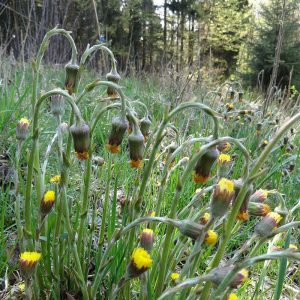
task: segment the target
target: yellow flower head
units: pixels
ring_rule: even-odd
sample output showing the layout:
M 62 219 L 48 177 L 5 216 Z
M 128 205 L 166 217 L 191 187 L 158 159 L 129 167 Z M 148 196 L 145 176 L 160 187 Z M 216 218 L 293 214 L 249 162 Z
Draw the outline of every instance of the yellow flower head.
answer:
M 239 270 L 241 271 L 237 272 L 243 276 L 242 281 L 243 282 L 247 281 L 248 280 L 249 272 L 248 270 L 244 268 L 245 269 Z
M 180 274 L 175 272 L 171 274 L 171 278 L 173 281 L 177 280 L 180 276 Z
M 43 202 L 48 203 L 50 202 L 51 203 L 55 201 L 55 192 L 51 190 L 47 191 L 44 195 Z
M 156 216 L 156 212 L 154 211 L 152 211 L 150 215 L 151 217 L 155 217 Z
M 269 142 L 266 140 L 264 140 L 263 143 L 263 145 L 268 145 Z
M 209 220 L 211 218 L 211 214 L 207 212 L 205 213 L 204 214 L 200 219 L 200 223 L 202 224 L 206 224 Z
M 262 196 L 266 199 L 268 197 L 269 193 L 269 191 L 261 189 Z
M 221 165 L 225 163 L 227 163 L 231 161 L 231 157 L 230 155 L 221 153 L 218 158 L 218 164 Z
M 41 254 L 37 252 L 24 252 L 22 253 L 21 253 L 19 261 L 21 271 L 25 274 L 23 275 L 29 276 L 33 273 L 32 272 L 37 264 L 41 257 Z
M 136 248 L 133 252 L 131 257 L 134 264 L 136 268 L 140 270 L 143 269 L 147 269 L 151 266 L 153 262 L 148 252 L 143 248 Z
M 25 290 L 25 284 L 24 283 L 20 283 L 19 282 L 18 287 L 20 291 L 20 292 L 24 292 Z
M 221 194 L 223 192 L 228 192 L 230 193 L 234 191 L 234 185 L 233 181 L 229 180 L 225 178 L 222 178 L 218 183 L 220 190 Z
M 238 296 L 234 293 L 230 293 L 227 298 L 226 300 L 238 300 Z
M 223 152 L 228 152 L 231 148 L 231 144 L 228 142 L 226 142 L 222 151 Z
M 152 229 L 146 228 L 145 230 L 144 228 L 142 232 L 145 233 L 149 234 L 153 234 L 153 230 Z
M 208 230 L 206 234 L 205 240 L 204 240 L 206 244 L 210 246 L 214 246 L 217 242 L 218 238 L 218 234 L 214 231 L 212 230 Z
M 267 217 L 269 217 L 275 220 L 277 225 L 279 224 L 282 219 L 282 216 L 279 214 L 275 212 L 271 212 L 267 214 Z
M 60 175 L 56 175 L 54 176 L 50 179 L 50 183 L 59 183 L 61 179 L 61 176 Z
M 24 117 L 25 118 L 21 118 L 19 122 L 21 124 L 19 125 L 25 126 L 23 125 L 28 126 L 29 124 L 29 120 L 28 119 Z
M 292 244 L 290 244 L 289 247 L 289 249 L 294 251 L 298 251 L 298 247 L 296 245 Z

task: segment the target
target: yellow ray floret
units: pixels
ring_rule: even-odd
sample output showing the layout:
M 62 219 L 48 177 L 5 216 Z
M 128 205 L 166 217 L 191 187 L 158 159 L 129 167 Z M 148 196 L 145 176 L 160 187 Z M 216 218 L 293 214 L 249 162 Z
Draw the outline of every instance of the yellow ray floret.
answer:
M 59 183 L 61 179 L 61 176 L 60 175 L 56 175 L 54 176 L 50 179 L 50 183 Z
M 20 259 L 23 261 L 30 264 L 33 264 L 39 261 L 41 257 L 41 253 L 35 252 L 23 252 L 22 254 L 21 252 Z
M 143 233 L 152 234 L 153 234 L 153 230 L 148 228 L 144 229 L 143 228 Z
M 234 191 L 234 185 L 233 181 L 229 180 L 225 178 L 222 178 L 218 183 L 220 190 L 220 192 L 224 192 L 225 191 L 230 192 L 230 193 Z
M 220 164 L 227 163 L 231 161 L 231 156 L 227 154 L 223 154 L 223 153 L 219 155 L 218 159 L 218 163 Z
M 180 274 L 175 272 L 171 274 L 171 279 L 175 281 L 176 280 L 180 277 Z
M 25 118 L 21 118 L 19 122 L 19 123 L 25 125 L 29 125 L 29 120 L 28 119 L 24 117 Z
M 230 293 L 227 298 L 226 300 L 238 300 L 238 298 L 236 294 L 234 293 Z
M 214 246 L 217 242 L 218 238 L 218 234 L 214 231 L 212 230 L 208 230 L 206 234 L 205 241 L 206 244 L 210 246 Z
M 273 218 L 276 222 L 278 225 L 279 223 L 282 219 L 281 215 L 277 214 L 279 213 L 273 212 L 271 212 L 267 214 L 267 217 L 269 217 Z
M 152 264 L 153 261 L 152 260 L 148 252 L 143 248 L 136 248 L 133 252 L 131 257 L 133 262 L 137 269 L 140 269 L 138 270 L 145 268 L 145 269 L 149 268 Z
M 47 191 L 44 195 L 43 201 L 46 203 L 50 202 L 54 202 L 55 200 L 55 192 L 51 190 Z

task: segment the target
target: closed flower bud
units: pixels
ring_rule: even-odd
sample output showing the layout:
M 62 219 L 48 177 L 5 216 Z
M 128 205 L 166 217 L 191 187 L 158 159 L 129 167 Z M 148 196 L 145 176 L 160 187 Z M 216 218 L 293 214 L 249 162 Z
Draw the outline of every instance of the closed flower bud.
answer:
M 70 95 L 73 94 L 76 88 L 77 84 L 79 80 L 79 68 L 78 64 L 74 63 L 74 64 L 70 62 L 65 67 L 65 88 L 69 93 Z
M 278 213 L 274 212 L 270 212 L 261 220 L 257 223 L 254 230 L 257 235 L 263 238 L 268 237 L 273 230 L 277 228 L 282 218 Z
M 143 135 L 145 139 L 146 141 L 148 137 L 150 133 L 150 131 L 151 121 L 147 115 L 146 117 L 141 120 L 140 123 L 140 128 Z
M 261 189 L 257 190 L 254 194 L 252 194 L 250 198 L 250 202 L 253 202 L 262 203 L 267 199 L 269 192 L 266 190 Z
M 238 100 L 241 101 L 243 100 L 243 97 L 244 93 L 243 92 L 239 92 L 238 95 Z
M 128 126 L 128 122 L 120 116 L 117 116 L 113 118 L 112 122 L 112 126 L 109 137 L 109 141 L 107 147 L 109 152 L 113 153 L 117 153 L 120 152 L 120 146 L 122 142 L 123 138 Z
M 234 190 L 234 185 L 233 181 L 223 178 L 219 181 L 219 182 L 214 189 L 213 195 L 212 195 L 210 207 L 211 209 L 211 213 L 213 217 L 222 217 L 227 211 L 229 207 L 231 201 L 235 193 Z
M 106 76 L 106 78 L 107 80 L 117 84 L 120 81 L 121 77 L 115 69 L 112 69 Z M 107 88 L 107 93 L 109 97 L 115 98 L 119 97 L 118 93 L 117 92 L 114 88 L 110 87 Z
M 30 121 L 26 118 L 21 118 L 20 121 L 18 121 L 16 128 L 16 138 L 19 140 L 25 140 L 28 134 L 29 122 Z
M 253 216 L 266 216 L 271 210 L 269 206 L 269 205 L 263 203 L 251 202 L 250 200 L 248 207 L 249 214 Z
M 80 126 L 73 124 L 70 128 L 70 132 L 72 136 L 74 144 L 74 148 L 78 159 L 83 160 L 87 160 L 89 157 L 88 150 L 89 152 L 90 142 L 90 130 L 88 125 L 86 124 L 78 125 Z
M 219 155 L 219 151 L 216 147 L 212 147 L 205 152 L 198 161 L 194 169 L 193 178 L 196 184 L 197 183 L 205 183 L 209 180 L 211 170 L 213 166 Z
M 21 253 L 19 261 L 20 267 L 20 268 L 24 276 L 28 278 L 33 272 L 35 268 L 41 257 L 41 254 L 37 252 L 25 252 Z
M 206 245 L 210 246 L 214 246 L 217 243 L 218 239 L 218 235 L 215 231 L 211 230 L 208 230 L 206 233 L 204 241 Z
M 204 215 L 202 215 L 200 219 L 200 223 L 201 225 L 205 225 L 210 219 L 211 217 L 210 213 L 206 213 L 208 212 L 204 213 Z
M 125 278 L 126 277 L 127 279 L 134 278 L 139 276 L 150 268 L 153 262 L 149 253 L 143 248 L 136 248 L 133 252 L 131 257 L 131 261 L 127 267 L 126 274 Z
M 249 185 L 248 189 L 242 203 L 238 213 L 236 219 L 240 221 L 246 221 L 249 219 L 248 206 L 250 198 L 251 193 L 252 195 L 253 189 L 253 185 Z M 233 201 L 234 203 L 244 183 L 242 180 L 243 179 L 239 179 L 234 181 L 234 186 L 235 192 L 234 201 Z
M 212 275 L 212 280 L 211 280 L 214 284 L 219 285 L 223 280 L 229 272 L 231 272 L 234 268 L 234 266 L 227 266 L 225 267 L 220 267 L 210 270 L 212 271 L 208 274 Z M 247 281 L 248 277 L 248 271 L 247 269 L 243 269 L 238 272 L 237 273 L 230 283 L 229 285 L 231 288 L 235 288 L 246 281 Z
M 153 247 L 154 241 L 154 235 L 153 230 L 147 228 L 142 231 L 140 241 L 141 247 L 143 248 L 150 253 Z
M 143 158 L 145 145 L 144 144 L 144 137 L 139 128 L 134 128 L 133 132 L 129 135 L 128 140 L 129 145 L 130 163 L 132 168 L 140 168 L 142 165 Z
M 224 153 L 228 152 L 231 148 L 231 144 L 228 142 L 222 142 L 217 145 L 217 149 L 221 152 Z
M 199 237 L 202 232 L 203 228 L 203 226 L 194 222 L 190 220 L 184 220 L 179 222 L 179 229 L 182 234 L 195 240 Z
M 50 211 L 51 211 L 55 201 L 55 192 L 51 190 L 48 190 L 44 195 L 41 202 L 40 207 L 41 214 L 44 216 L 50 213 Z
M 64 113 L 64 100 L 63 96 L 59 95 L 55 95 L 50 98 L 50 105 L 51 113 L 55 116 L 62 116 Z

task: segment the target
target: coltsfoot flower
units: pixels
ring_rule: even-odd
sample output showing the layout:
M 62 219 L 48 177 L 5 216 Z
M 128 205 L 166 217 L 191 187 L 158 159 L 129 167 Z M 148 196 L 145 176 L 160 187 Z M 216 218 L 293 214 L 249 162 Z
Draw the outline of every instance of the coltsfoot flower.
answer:
M 56 175 L 54 176 L 50 179 L 50 183 L 55 184 L 59 183 L 61 179 L 61 176 L 60 175 Z
M 210 219 L 211 218 L 211 214 L 207 212 L 205 214 L 204 212 L 204 216 L 203 214 L 200 219 L 200 223 L 201 225 L 205 225 Z
M 118 70 L 112 69 L 106 76 L 106 78 L 107 80 L 117 84 L 120 81 L 121 77 L 117 71 Z M 109 86 L 107 88 L 107 95 L 112 98 L 118 98 L 119 96 L 116 90 L 113 88 Z
M 235 193 L 234 190 L 234 182 L 225 178 L 222 178 L 219 182 L 214 189 L 214 191 L 211 199 L 211 203 L 210 207 L 212 216 L 215 217 L 220 217 L 224 215 L 227 211 Z
M 122 142 L 125 133 L 128 127 L 128 122 L 120 116 L 117 116 L 112 119 L 112 125 L 107 146 L 108 151 L 114 154 L 120 152 L 120 146 Z
M 228 152 L 231 148 L 231 144 L 228 142 L 222 142 L 220 143 L 219 143 L 217 147 L 220 152 L 224 153 Z
M 205 236 L 205 237 L 204 241 L 206 245 L 210 246 L 214 246 L 217 243 L 218 239 L 218 235 L 215 231 L 211 230 L 208 230 Z
M 263 203 L 259 203 L 253 202 L 250 201 L 248 207 L 249 214 L 253 216 L 266 216 L 271 210 L 269 205 Z
M 127 267 L 126 276 L 128 278 L 132 278 L 137 277 L 146 271 L 150 268 L 153 262 L 153 261 L 150 255 L 145 249 L 140 247 L 135 249 L 134 250 L 131 257 L 131 261 Z
M 72 136 L 76 155 L 80 160 L 87 160 L 89 157 L 89 153 L 88 153 L 90 145 L 90 129 L 88 125 L 87 124 L 75 125 L 75 124 L 70 127 L 70 132 Z
M 261 220 L 257 223 L 254 229 L 255 232 L 258 236 L 263 237 L 268 237 L 273 230 L 277 228 L 279 224 L 282 219 L 282 216 L 279 214 L 275 212 L 270 212 Z
M 192 221 L 193 220 L 186 219 L 188 220 L 184 220 L 180 221 L 178 228 L 182 234 L 195 240 L 199 237 L 203 230 L 203 226 Z
M 230 155 L 221 153 L 218 158 L 218 165 L 222 165 L 222 164 L 231 162 L 231 157 Z
M 210 274 L 212 275 L 212 279 L 211 280 L 214 284 L 219 285 L 223 280 L 228 273 L 234 269 L 234 266 L 226 266 L 224 267 L 219 267 L 211 270 Z M 247 269 L 243 269 L 239 271 L 232 280 L 229 285 L 231 288 L 235 288 L 237 287 L 248 280 L 248 276 L 249 274 Z
M 55 95 L 50 98 L 50 105 L 51 113 L 55 116 L 62 116 L 64 113 L 64 99 L 62 95 Z
M 154 241 L 154 233 L 152 229 L 147 228 L 142 231 L 140 239 L 141 247 L 143 248 L 150 253 L 153 247 Z
M 49 214 L 54 204 L 55 200 L 55 192 L 51 190 L 48 190 L 44 195 L 41 202 L 40 206 L 40 210 L 42 214 L 42 215 L 46 216 L 45 215 Z
M 151 120 L 149 119 L 148 115 L 140 121 L 140 129 L 145 139 L 145 141 L 147 140 L 150 133 Z
M 171 276 L 170 276 L 173 281 L 176 281 L 180 276 L 180 274 L 176 272 L 171 273 Z
M 70 61 L 65 67 L 65 83 L 64 85 L 66 90 L 68 91 L 70 95 L 73 94 L 76 88 L 79 78 L 79 65 L 75 63 L 71 63 Z
M 250 202 L 252 202 L 263 203 L 267 198 L 269 194 L 268 190 L 260 189 L 258 190 L 250 196 Z
M 41 258 L 41 253 L 37 252 L 24 252 L 22 253 L 21 253 L 19 261 L 21 270 L 25 276 L 30 276 L 32 273 L 37 264 Z
M 233 293 L 231 293 L 227 296 L 226 300 L 238 300 L 238 298 L 237 294 Z
M 144 142 L 144 137 L 139 128 L 134 127 L 133 132 L 129 135 L 128 139 L 129 147 L 129 153 L 131 161 L 130 162 L 132 168 L 139 168 L 142 166 L 144 151 L 145 147 Z
M 196 184 L 197 183 L 202 183 L 202 184 L 207 182 L 210 176 L 210 173 L 213 166 L 219 155 L 219 150 L 215 147 L 213 147 L 209 149 L 200 157 L 194 169 L 193 178 Z
M 17 122 L 16 131 L 16 138 L 19 140 L 25 140 L 28 134 L 29 122 L 30 121 L 26 118 L 22 118 Z

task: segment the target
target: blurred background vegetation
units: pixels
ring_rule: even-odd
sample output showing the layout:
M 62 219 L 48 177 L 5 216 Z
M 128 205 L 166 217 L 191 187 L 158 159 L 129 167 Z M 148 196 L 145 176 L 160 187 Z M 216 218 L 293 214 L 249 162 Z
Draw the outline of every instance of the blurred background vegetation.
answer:
M 256 86 L 258 74 L 264 75 L 260 78 L 261 89 L 267 89 L 272 71 L 280 25 L 283 21 L 283 38 L 280 56 L 278 74 L 275 84 L 282 90 L 290 85 L 296 89 L 300 89 L 300 65 L 299 61 L 300 49 L 300 0 L 208 0 L 204 1 L 196 0 L 66 0 L 0 0 L 0 7 L 0 55 L 6 54 L 25 61 L 35 55 L 45 33 L 56 25 L 71 31 L 81 54 L 88 43 L 106 42 L 111 48 L 117 57 L 120 71 L 126 74 L 167 74 L 177 81 L 182 74 L 193 74 L 193 79 L 198 82 L 208 81 L 214 84 L 216 80 L 221 81 L 230 77 L 241 78 L 249 85 Z M 54 46 L 46 53 L 46 61 L 50 63 L 65 63 L 70 57 L 70 50 L 65 39 L 57 37 L 52 41 Z M 103 74 L 107 68 L 108 62 L 99 55 L 93 62 L 92 67 Z

